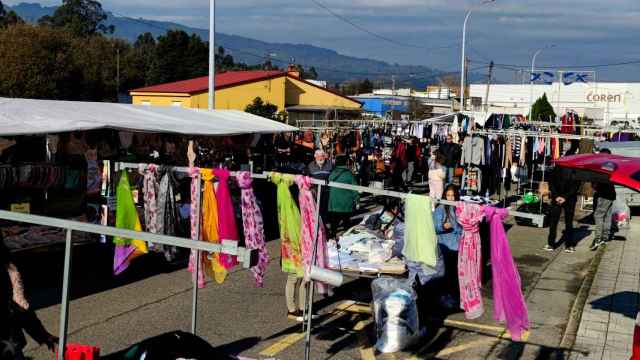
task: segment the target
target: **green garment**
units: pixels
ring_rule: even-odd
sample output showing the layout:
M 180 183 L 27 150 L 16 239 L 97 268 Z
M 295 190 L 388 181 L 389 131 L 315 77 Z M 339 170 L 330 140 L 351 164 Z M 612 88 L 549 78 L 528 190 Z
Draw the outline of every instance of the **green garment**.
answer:
M 330 189 L 329 202 L 329 212 L 348 213 L 355 211 L 359 196 L 357 191 L 343 189 L 331 187 Z M 343 166 L 339 166 L 332 171 L 329 177 L 329 181 L 348 184 L 357 185 L 357 182 L 350 169 Z
M 301 231 L 301 217 L 300 212 L 292 196 L 289 188 L 293 184 L 295 179 L 293 175 L 282 174 L 278 173 L 271 173 L 271 181 L 277 185 L 277 203 L 279 227 L 281 244 L 281 263 L 282 271 L 288 273 L 295 274 L 299 277 L 303 277 L 304 273 L 304 269 L 302 264 L 300 235 Z
M 408 194 L 405 203 L 405 231 L 404 246 L 402 252 L 406 259 L 415 262 L 419 262 L 431 267 L 435 267 L 437 260 L 437 238 L 433 222 L 432 211 L 432 206 L 430 197 L 421 195 Z
M 142 228 L 134 202 L 127 171 L 122 171 L 116 191 L 116 228 L 140 231 L 143 229 Z M 134 240 L 118 237 L 114 237 L 113 241 L 115 245 L 120 245 L 124 246 L 129 245 L 133 245 L 141 251 L 146 252 L 147 250 L 145 242 L 140 240 Z

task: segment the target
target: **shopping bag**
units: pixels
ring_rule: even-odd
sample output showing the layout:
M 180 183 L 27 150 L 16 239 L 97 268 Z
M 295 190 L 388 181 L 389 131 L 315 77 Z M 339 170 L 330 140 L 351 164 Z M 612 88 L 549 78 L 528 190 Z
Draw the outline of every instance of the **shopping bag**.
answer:
M 89 345 L 71 344 L 67 344 L 65 354 L 65 360 L 98 360 L 100 357 L 100 348 L 93 346 Z M 58 355 L 56 351 L 56 359 L 58 359 Z

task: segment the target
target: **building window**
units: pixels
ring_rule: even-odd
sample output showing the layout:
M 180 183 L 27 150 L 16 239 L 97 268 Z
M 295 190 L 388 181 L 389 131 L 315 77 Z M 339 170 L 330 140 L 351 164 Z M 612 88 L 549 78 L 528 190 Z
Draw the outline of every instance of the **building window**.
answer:
M 171 106 L 177 107 L 181 107 L 182 105 L 182 101 L 172 101 Z

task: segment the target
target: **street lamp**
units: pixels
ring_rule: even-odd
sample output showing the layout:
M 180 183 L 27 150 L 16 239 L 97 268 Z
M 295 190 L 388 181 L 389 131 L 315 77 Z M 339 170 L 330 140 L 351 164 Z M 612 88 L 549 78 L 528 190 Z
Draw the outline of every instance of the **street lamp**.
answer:
M 467 11 L 463 25 L 462 53 L 461 66 L 461 85 L 460 87 L 461 111 L 465 110 L 465 102 L 464 98 L 465 88 L 465 58 L 466 32 L 466 28 L 467 22 L 471 14 L 475 8 L 473 7 Z M 495 0 L 485 0 L 479 5 L 484 5 L 490 3 L 495 2 Z
M 209 35 L 209 82 L 208 86 L 209 90 L 208 97 L 208 109 L 213 110 L 215 106 L 215 0 L 210 0 L 210 4 Z
M 534 54 L 532 60 L 530 79 L 530 94 L 529 105 L 530 103 L 529 110 L 530 110 L 529 117 L 529 121 L 533 121 L 532 117 L 533 99 L 533 85 L 534 83 L 533 78 L 533 74 L 535 71 L 535 62 L 537 57 L 542 51 L 548 49 L 553 48 L 556 46 L 552 44 L 553 45 L 548 45 L 542 48 L 537 50 Z

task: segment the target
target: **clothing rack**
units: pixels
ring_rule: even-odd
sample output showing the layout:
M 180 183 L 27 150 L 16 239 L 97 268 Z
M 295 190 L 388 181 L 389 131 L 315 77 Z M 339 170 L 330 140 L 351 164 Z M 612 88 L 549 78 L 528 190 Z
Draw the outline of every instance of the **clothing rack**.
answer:
M 321 194 L 324 187 L 330 187 L 369 193 L 372 194 L 393 197 L 401 199 L 406 199 L 409 194 L 395 191 L 377 189 L 369 187 L 332 182 L 315 179 L 311 179 L 311 183 L 318 186 L 318 190 L 316 196 L 315 226 L 313 241 L 313 252 L 311 262 L 311 266 L 315 266 L 316 262 L 317 248 L 319 228 L 320 223 L 319 218 L 321 200 Z M 303 316 L 303 331 L 306 326 L 305 345 L 305 359 L 310 359 L 311 337 L 311 326 L 313 307 L 314 281 L 310 279 L 306 293 L 306 307 Z M 544 215 L 520 212 L 508 209 L 508 215 L 531 219 L 533 223 L 542 228 L 544 220 Z M 145 164 L 121 163 L 116 163 L 116 169 L 145 169 L 149 166 Z M 251 173 L 251 178 L 266 179 L 270 177 L 269 173 L 264 172 L 262 173 Z M 455 206 L 457 203 L 452 201 L 437 199 L 436 203 Z M 173 167 L 174 171 L 188 172 L 190 169 L 187 167 Z M 197 293 L 197 283 L 194 279 L 194 298 Z M 230 176 L 237 176 L 237 172 L 232 172 Z M 304 324 L 305 315 L 307 323 Z M 194 304 L 194 314 L 196 306 Z
M 331 182 L 315 179 L 310 179 L 312 184 L 316 185 L 356 191 L 376 195 L 393 197 L 402 199 L 406 199 L 409 194 L 390 190 L 377 189 L 375 188 L 356 185 L 347 184 L 336 182 Z M 542 225 L 544 216 L 540 215 L 525 213 L 512 210 L 509 210 L 509 215 L 512 216 L 532 219 L 535 224 Z M 124 169 L 146 169 L 148 165 L 144 164 L 122 163 L 117 163 L 116 168 L 121 170 Z M 269 179 L 270 175 L 268 171 L 261 173 L 251 173 L 251 177 L 257 179 Z M 435 203 L 455 206 L 457 202 L 440 199 L 436 199 Z M 173 171 L 185 172 L 189 172 L 190 168 L 186 167 L 173 167 Z M 238 172 L 231 172 L 230 176 L 236 177 Z

